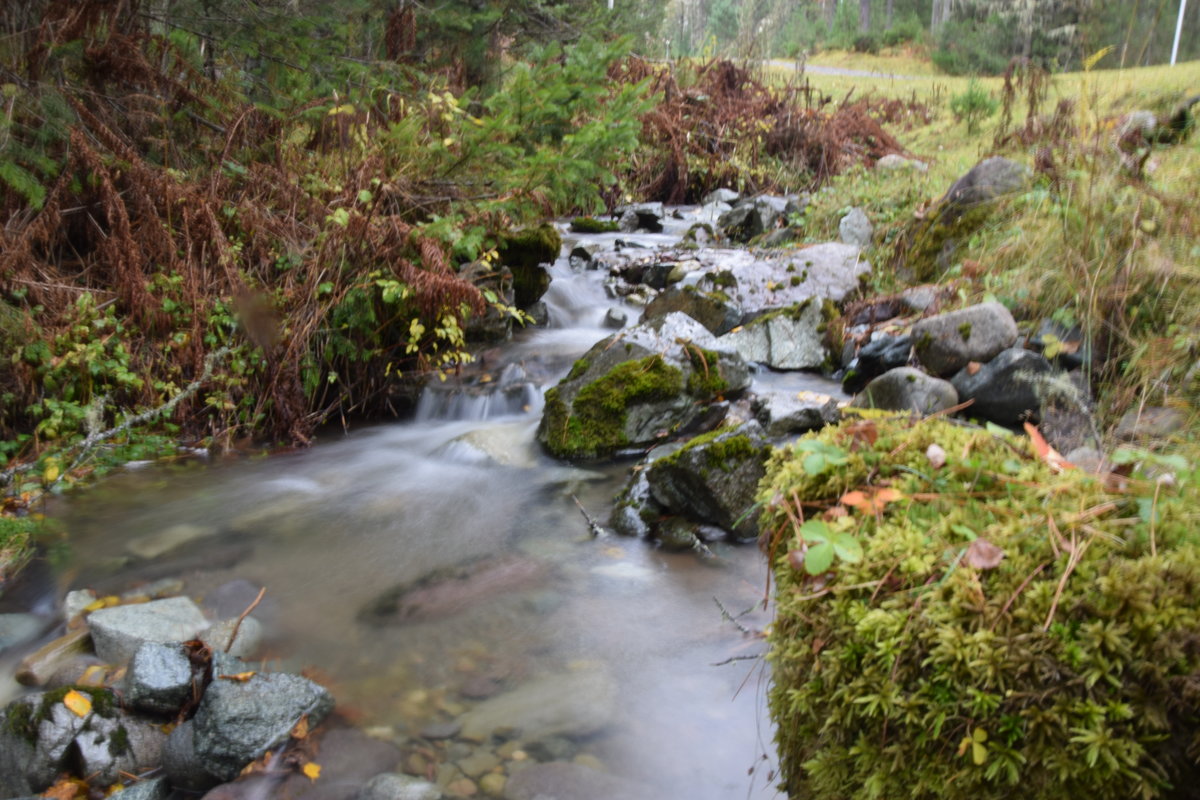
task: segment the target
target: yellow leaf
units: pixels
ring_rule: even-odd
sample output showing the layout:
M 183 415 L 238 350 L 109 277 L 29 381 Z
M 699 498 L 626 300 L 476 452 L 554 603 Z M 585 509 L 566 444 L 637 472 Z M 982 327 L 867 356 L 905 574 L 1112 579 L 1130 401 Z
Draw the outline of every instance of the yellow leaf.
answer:
M 86 716 L 92 712 L 92 703 L 90 698 L 86 695 L 76 690 L 71 689 L 63 698 L 63 703 L 68 709 L 81 718 Z
M 43 472 L 43 477 L 46 482 L 51 483 L 58 479 L 60 472 L 60 467 L 55 461 L 49 461 Z
M 299 739 L 303 739 L 307 737 L 309 733 L 309 725 L 307 715 L 304 715 L 296 724 L 293 728 L 290 734 L 292 738 Z
M 237 682 L 247 682 L 256 675 L 256 671 L 246 671 L 241 673 L 231 674 L 223 674 L 218 676 L 219 679 L 227 680 Z
M 987 750 L 986 745 L 980 742 L 972 742 L 972 760 L 975 765 L 980 766 L 986 762 L 987 756 Z
M 303 766 L 302 771 L 304 775 L 308 777 L 311 781 L 315 782 L 319 776 L 321 771 L 320 765 L 310 762 Z
M 88 613 L 97 610 L 118 605 L 120 604 L 120 598 L 116 596 L 107 596 L 96 600 L 84 607 L 83 612 Z

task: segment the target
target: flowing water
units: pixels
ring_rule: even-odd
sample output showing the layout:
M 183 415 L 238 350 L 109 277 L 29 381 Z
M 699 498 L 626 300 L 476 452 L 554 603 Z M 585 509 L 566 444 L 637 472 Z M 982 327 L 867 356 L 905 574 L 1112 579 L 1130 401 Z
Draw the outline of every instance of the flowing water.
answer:
M 266 624 L 268 656 L 283 669 L 314 668 L 328 681 L 346 715 L 372 734 L 403 742 L 427 725 L 468 710 L 481 683 L 501 691 L 581 669 L 604 669 L 619 688 L 609 724 L 578 745 L 615 774 L 650 785 L 662 797 L 702 799 L 773 798 L 771 726 L 765 711 L 766 670 L 761 639 L 724 618 L 716 599 L 753 632 L 767 625 L 765 563 L 755 548 L 715 545 L 716 559 L 660 551 L 648 543 L 611 536 L 592 538 L 580 506 L 602 521 L 629 465 L 582 470 L 541 455 L 533 438 L 540 412 L 542 387 L 553 384 L 590 345 L 607 335 L 601 319 L 616 302 L 605 298 L 599 272 L 575 272 L 560 258 L 548 297 L 552 323 L 488 353 L 473 386 L 437 387 L 423 399 L 415 420 L 328 436 L 305 452 L 203 467 L 130 469 L 64 508 L 71 555 L 58 583 L 114 591 L 165 577 L 182 579 L 184 592 L 235 613 L 263 585 L 267 597 L 254 614 Z M 403 615 L 385 613 L 390 590 L 461 564 L 493 571 L 477 594 Z M 829 392 L 832 385 L 810 376 L 761 376 L 790 387 Z M 644 237 L 647 245 L 663 244 L 670 237 Z

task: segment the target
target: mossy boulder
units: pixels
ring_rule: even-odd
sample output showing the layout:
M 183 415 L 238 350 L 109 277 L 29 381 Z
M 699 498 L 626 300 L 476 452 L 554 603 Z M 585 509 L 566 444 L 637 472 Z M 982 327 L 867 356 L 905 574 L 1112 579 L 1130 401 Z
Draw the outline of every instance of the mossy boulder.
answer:
M 723 428 L 694 438 L 676 452 L 656 460 L 646 471 L 646 478 L 652 497 L 668 511 L 697 521 L 714 524 L 741 540 L 755 539 L 758 534 L 757 519 L 750 512 L 755 500 L 758 484 L 764 474 L 764 464 L 771 450 L 759 423 L 752 421 L 735 426 Z
M 645 308 L 642 319 L 646 320 L 672 312 L 684 313 L 701 324 L 713 334 L 719 336 L 731 330 L 741 322 L 742 310 L 726 293 L 718 289 L 706 291 L 692 285 L 669 287 L 657 295 Z
M 948 376 L 967 366 L 971 362 L 985 363 L 1014 344 L 1018 336 L 1018 328 L 1012 315 L 1004 305 L 993 301 L 967 307 L 925 318 L 913 324 L 911 334 L 917 358 L 930 373 L 940 376 Z
M 812 299 L 762 314 L 739 328 L 721 337 L 720 342 L 736 351 L 746 360 L 761 363 L 772 368 L 783 370 L 816 369 L 824 365 L 829 357 L 825 347 L 825 323 L 838 313 L 833 304 Z
M 555 457 L 582 460 L 605 458 L 624 448 L 642 447 L 667 439 L 703 413 L 705 405 L 723 396 L 740 394 L 749 384 L 749 371 L 744 361 L 735 353 L 717 350 L 716 340 L 704 327 L 686 315 L 676 312 L 645 322 L 607 338 L 596 344 L 558 385 L 547 392 L 544 412 L 537 434 L 538 441 Z
M 899 797 L 938 800 L 1187 798 L 1200 783 L 1200 645 L 1200 547 L 1195 522 L 1200 486 L 1196 471 L 1176 465 L 1174 485 L 1135 480 L 1121 493 L 1109 493 L 1104 479 L 1075 469 L 1054 474 L 1024 437 L 996 435 L 938 418 L 922 420 L 876 413 L 844 421 L 771 456 L 759 496 L 776 585 L 777 617 L 769 636 L 773 674 L 770 704 L 777 731 L 783 789 L 789 797 L 835 800 Z M 808 558 L 825 541 L 836 541 L 838 549 L 810 575 Z
M 562 244 L 561 234 L 553 225 L 545 224 L 537 227 L 524 229 L 502 235 L 497 247 L 500 263 L 512 271 L 512 287 L 518 307 L 525 308 L 537 301 L 548 289 L 550 281 L 549 273 L 543 265 L 552 264 L 558 258 Z
M 1027 189 L 1031 182 L 1032 172 L 1024 165 L 1003 157 L 991 157 L 979 163 L 957 180 L 924 218 L 913 223 L 903 237 L 905 244 L 897 252 L 901 257 L 899 266 L 905 267 L 921 280 L 933 278 L 950 265 L 958 243 L 965 240 L 997 211 L 1002 201 Z

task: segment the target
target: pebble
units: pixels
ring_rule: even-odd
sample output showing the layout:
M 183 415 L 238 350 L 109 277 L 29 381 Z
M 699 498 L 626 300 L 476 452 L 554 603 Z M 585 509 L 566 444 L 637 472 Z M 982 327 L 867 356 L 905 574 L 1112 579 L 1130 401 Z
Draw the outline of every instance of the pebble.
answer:
M 521 751 L 521 743 L 517 740 L 510 740 L 497 747 L 495 751 L 496 755 L 505 760 L 510 760 L 514 758 L 514 754 Z M 523 759 L 525 754 L 521 753 Z
M 448 721 L 434 722 L 426 725 L 420 730 L 419 735 L 424 738 L 432 740 L 442 740 L 454 738 L 461 730 L 461 723 L 452 720 Z
M 503 774 L 489 773 L 481 778 L 479 782 L 479 788 L 484 794 L 495 797 L 503 797 L 505 787 L 508 779 Z
M 485 750 L 481 750 L 468 757 L 457 761 L 457 765 L 465 775 L 471 778 L 477 778 L 489 772 L 500 764 L 500 759 L 492 753 Z
M 477 794 L 479 790 L 474 781 L 466 778 L 461 778 L 451 782 L 446 785 L 445 789 L 450 795 L 461 797 L 469 797 Z
M 607 767 L 600 759 L 593 755 L 588 753 L 580 753 L 573 758 L 572 762 L 576 764 L 600 771 L 607 771 Z

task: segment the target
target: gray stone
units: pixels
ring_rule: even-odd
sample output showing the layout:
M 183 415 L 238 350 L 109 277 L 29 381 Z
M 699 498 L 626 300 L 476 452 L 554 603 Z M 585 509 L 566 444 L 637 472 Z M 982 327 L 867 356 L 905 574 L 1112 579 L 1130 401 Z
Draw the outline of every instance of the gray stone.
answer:
M 874 232 L 874 228 L 866 214 L 861 208 L 854 207 L 839 221 L 839 235 L 842 242 L 865 249 L 871 245 Z
M 577 271 L 596 268 L 594 257 L 601 249 L 600 244 L 590 243 L 576 245 L 571 249 L 568 258 L 569 265 L 572 269 Z
M 193 720 L 186 720 L 176 726 L 168 736 L 163 748 L 162 757 L 162 766 L 171 784 L 177 788 L 194 792 L 202 792 L 214 786 L 220 782 L 218 778 L 210 773 L 205 768 L 195 748 L 195 724 Z
M 717 203 L 721 203 L 732 204 L 739 200 L 741 196 L 737 191 L 727 188 L 719 188 L 713 190 L 706 195 L 704 199 L 704 204 Z
M 508 800 L 657 800 L 661 795 L 640 784 L 578 764 L 557 762 L 535 764 L 511 776 L 506 784 L 504 797 Z
M 725 293 L 717 291 L 701 291 L 696 286 L 669 287 L 653 299 L 644 310 L 642 318 L 644 320 L 674 312 L 684 313 L 701 324 L 714 335 L 719 336 L 728 332 L 741 323 L 742 311 Z
M 419 735 L 423 738 L 433 740 L 453 739 L 461 730 L 461 723 L 455 720 L 450 721 L 436 722 L 430 723 L 421 728 Z
M 522 749 L 531 757 L 539 762 L 568 761 L 578 753 L 579 747 L 576 743 L 566 737 L 558 736 L 552 736 L 526 743 Z
M 692 224 L 685 233 L 681 241 L 701 245 L 706 245 L 716 241 L 717 235 L 712 225 L 708 221 Z M 705 212 L 704 217 L 708 219 L 715 219 L 730 209 L 723 205 L 719 207 L 714 207 L 711 212 Z
M 68 624 L 83 614 L 83 610 L 94 603 L 99 598 L 92 589 L 82 589 L 69 591 L 64 598 L 62 611 L 64 620 Z
M 652 232 L 661 232 L 663 228 L 662 221 L 664 214 L 663 204 L 655 202 L 632 205 L 616 209 L 619 216 L 618 227 L 622 232 L 631 233 L 641 230 Z
M 884 335 L 873 339 L 861 348 L 858 353 L 847 366 L 843 381 L 843 390 L 849 393 L 860 392 L 871 380 L 889 370 L 906 365 L 912 348 L 910 336 L 890 336 Z
M 775 227 L 782 213 L 770 203 L 758 201 L 762 198 L 742 200 L 717 220 L 717 227 L 725 237 L 734 242 L 745 243 Z
M 170 785 L 165 777 L 156 777 L 139 781 L 131 784 L 109 796 L 107 800 L 166 800 L 170 792 Z
M 821 367 L 827 359 L 822 329 L 825 321 L 821 302 L 812 301 L 766 314 L 720 337 L 718 341 L 727 348 L 736 352 L 747 361 L 760 363 L 775 369 L 786 370 L 813 369 Z
M 530 318 L 530 324 L 535 327 L 545 327 L 549 325 L 550 317 L 548 305 L 542 300 L 537 300 L 528 306 L 526 312 Z
M 1129 441 L 1144 439 L 1162 439 L 1186 430 L 1189 415 L 1183 409 L 1164 407 L 1146 406 L 1129 410 L 1121 418 L 1114 431 L 1117 438 Z
M 963 369 L 951 379 L 961 401 L 974 400 L 973 405 L 964 411 L 967 415 L 992 421 L 1004 425 L 1016 425 L 1027 420 L 1036 420 L 1040 415 L 1041 401 L 1039 395 L 1038 376 L 1048 376 L 1056 371 L 1041 354 L 1013 347 L 1002 352 L 971 375 L 970 369 Z
M 993 156 L 982 161 L 957 180 L 946 193 L 941 205 L 941 214 L 960 213 L 964 210 L 1022 190 L 1028 185 L 1031 177 L 1030 170 L 1022 164 L 1003 157 Z
M 222 780 L 233 780 L 245 765 L 286 740 L 291 730 L 306 715 L 310 726 L 318 725 L 332 709 L 335 702 L 326 689 L 302 677 L 284 673 L 258 673 L 245 682 L 224 680 L 219 677 L 218 667 L 214 665 L 214 679 L 206 691 L 194 718 L 195 727 L 194 738 L 195 751 L 205 770 Z
M 126 700 L 132 707 L 148 712 L 162 714 L 176 714 L 192 692 L 192 671 L 190 661 L 181 646 L 152 642 L 146 642 L 141 645 L 132 659 L 127 679 L 125 693 Z
M 617 308 L 609 308 L 604 317 L 604 324 L 606 328 L 619 330 L 625 327 L 628 321 L 628 315 L 624 310 Z
M 192 639 L 209 624 L 199 607 L 188 598 L 176 597 L 139 604 L 100 609 L 91 613 L 87 620 L 97 655 L 108 663 L 120 666 L 128 662 L 143 642 L 184 642 Z
M 698 531 L 700 523 L 681 517 L 669 516 L 655 523 L 652 536 L 653 540 L 664 550 L 675 552 L 697 549 L 701 540 Z M 722 529 L 721 534 L 720 539 L 724 539 L 726 535 Z
M 200 635 L 200 640 L 214 650 L 225 652 L 237 658 L 247 658 L 255 654 L 261 646 L 263 635 L 262 625 L 254 616 L 246 616 L 239 625 L 237 618 L 227 619 L 213 624 Z M 238 635 L 235 640 L 231 641 L 236 626 Z
M 534 679 L 512 691 L 501 694 L 484 701 L 462 716 L 463 738 L 485 742 L 497 729 L 513 729 L 524 740 L 535 740 L 554 735 L 577 737 L 597 733 L 609 725 L 614 715 L 617 686 L 613 678 L 603 669 L 576 671 Z
M 987 362 L 1014 344 L 1018 334 L 1016 323 L 1008 309 L 998 302 L 987 302 L 921 320 L 913 325 L 911 333 L 917 358 L 930 373 L 940 376 L 950 375 L 965 367 L 971 362 Z
M 924 162 L 914 159 L 907 158 L 898 154 L 887 154 L 876 161 L 876 168 L 886 171 L 912 170 L 924 173 L 928 171 L 928 165 Z
M 215 536 L 220 532 L 217 528 L 189 523 L 178 523 L 155 533 L 135 538 L 126 542 L 126 550 L 137 557 L 148 560 L 163 556 L 180 547 L 198 540 Z
M 0 614 L 0 653 L 27 643 L 36 638 L 41 632 L 45 624 L 41 618 L 34 614 L 22 613 Z
M 94 715 L 87 728 L 76 736 L 74 742 L 81 772 L 93 786 L 106 786 L 119 782 L 123 774 L 137 774 L 160 766 L 166 734 L 157 725 L 130 717 L 107 719 Z
M 363 786 L 355 796 L 355 800 L 440 800 L 443 796 L 438 786 L 428 781 L 406 775 L 395 773 L 383 773 L 374 777 Z
M 0 712 L 0 797 L 18 797 L 32 795 L 46 788 L 39 780 L 36 786 L 30 779 L 30 770 L 34 756 L 34 745 L 26 736 L 26 731 L 16 729 L 13 724 L 15 718 L 28 719 L 40 705 L 41 695 L 32 695 L 16 699 Z
M 1043 319 L 1040 324 L 1037 331 L 1029 342 L 1031 347 L 1041 352 L 1053 363 L 1068 370 L 1076 369 L 1091 363 L 1092 359 L 1091 347 L 1081 328 L 1077 325 L 1068 327 L 1058 323 L 1051 319 Z
M 719 251 L 723 269 L 732 275 L 737 288 L 721 287 L 750 314 L 781 308 L 816 298 L 840 302 L 858 289 L 861 277 L 871 272 L 870 264 L 863 260 L 858 247 L 829 241 L 765 258 L 746 253 L 724 255 L 728 251 Z
M 651 494 L 644 467 L 635 471 L 630 480 L 614 500 L 614 504 L 609 523 L 616 532 L 622 535 L 638 538 L 647 538 L 651 532 L 651 522 L 663 514 L 663 510 Z
M 762 392 L 753 399 L 752 410 L 768 438 L 776 439 L 790 435 L 818 429 L 830 424 L 834 424 L 841 418 L 837 400 L 830 396 L 811 392 Z
M 402 758 L 401 750 L 393 743 L 372 738 L 359 730 L 351 728 L 335 728 L 316 734 L 319 750 L 315 759 L 322 769 L 318 780 L 314 782 L 302 774 L 294 773 L 288 776 L 273 796 L 295 800 L 351 800 L 367 782 L 380 774 L 396 769 Z
M 863 391 L 854 397 L 851 404 L 858 407 L 915 412 L 928 415 L 955 406 L 959 401 L 957 392 L 950 382 L 926 374 L 914 368 L 900 367 L 889 371 L 871 381 Z
M 771 450 L 761 427 L 755 420 L 696 438 L 675 453 L 655 461 L 645 472 L 654 500 L 670 511 L 697 521 L 717 525 L 741 539 L 753 539 L 758 535 L 756 515 L 747 513 L 754 504 L 758 483 L 765 473 L 765 461 Z
M 720 344 L 700 323 L 677 311 L 640 324 L 605 339 L 593 346 L 567 377 L 547 393 L 545 411 L 537 433 L 538 440 L 555 456 L 571 458 L 603 458 L 624 447 L 639 447 L 651 444 L 702 416 L 705 404 L 714 400 L 720 394 L 737 395 L 750 384 L 749 368 L 739 355 Z M 622 408 L 611 408 L 612 397 L 585 394 L 583 409 L 576 403 L 584 389 L 601 380 L 626 363 L 646 359 L 647 369 L 661 359 L 661 365 L 655 367 L 671 384 L 646 386 L 638 393 L 619 397 Z M 603 429 L 603 437 L 569 436 L 567 426 L 572 420 L 588 420 L 590 415 L 612 422 Z

